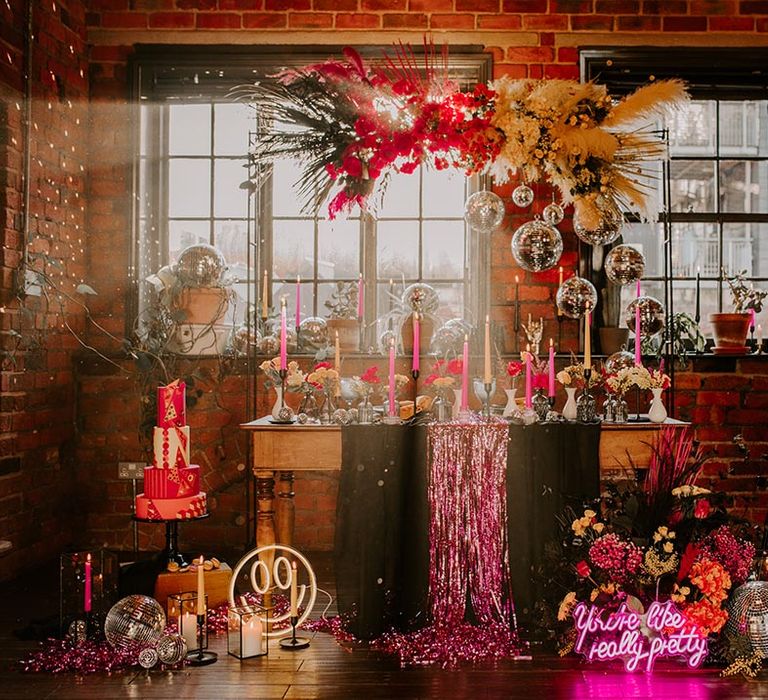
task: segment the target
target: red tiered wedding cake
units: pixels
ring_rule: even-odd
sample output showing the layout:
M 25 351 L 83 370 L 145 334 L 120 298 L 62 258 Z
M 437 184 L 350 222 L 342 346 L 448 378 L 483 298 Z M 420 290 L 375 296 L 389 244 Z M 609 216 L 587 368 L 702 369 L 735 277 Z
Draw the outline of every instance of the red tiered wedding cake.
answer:
M 144 493 L 138 495 L 136 501 L 136 514 L 138 518 L 156 520 L 191 519 L 205 514 L 207 510 L 206 494 L 200 490 L 199 466 L 189 464 L 190 447 L 189 438 L 189 428 L 186 424 L 185 403 L 185 383 L 177 380 L 166 386 L 158 387 L 158 424 L 153 431 L 153 465 L 144 468 Z

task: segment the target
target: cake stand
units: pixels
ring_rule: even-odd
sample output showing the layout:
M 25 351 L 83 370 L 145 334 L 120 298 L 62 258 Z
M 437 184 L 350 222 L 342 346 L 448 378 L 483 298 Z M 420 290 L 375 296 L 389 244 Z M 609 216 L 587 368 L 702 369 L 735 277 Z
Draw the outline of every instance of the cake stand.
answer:
M 209 518 L 211 513 L 206 513 L 192 518 L 178 519 L 150 519 L 133 516 L 133 520 L 137 522 L 153 524 L 164 523 L 166 527 L 166 538 L 165 547 L 162 554 L 165 560 L 165 566 L 171 562 L 175 562 L 180 567 L 187 566 L 189 562 L 186 561 L 184 557 L 178 549 L 178 524 L 184 522 L 193 522 Z

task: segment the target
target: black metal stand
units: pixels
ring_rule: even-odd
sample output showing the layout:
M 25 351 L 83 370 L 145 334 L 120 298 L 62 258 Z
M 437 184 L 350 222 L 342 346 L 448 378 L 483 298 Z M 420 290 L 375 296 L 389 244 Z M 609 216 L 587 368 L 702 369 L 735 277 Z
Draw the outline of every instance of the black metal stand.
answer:
M 482 402 L 482 416 L 485 418 L 490 418 L 491 413 L 490 409 L 491 395 L 493 384 L 491 383 L 484 383 L 484 388 L 485 394 L 484 398 Z
M 188 654 L 186 658 L 187 662 L 193 666 L 201 666 L 213 664 L 217 661 L 218 655 L 214 652 L 204 650 L 204 627 L 206 623 L 206 616 L 197 614 L 197 627 L 198 649 Z
M 420 371 L 417 369 L 412 369 L 411 374 L 414 383 L 413 390 L 413 399 L 414 409 L 413 413 L 414 417 L 418 411 L 418 406 L 417 402 L 418 396 L 418 379 L 420 375 Z
M 562 352 L 562 327 L 564 319 L 562 314 L 558 312 L 557 317 L 558 330 L 557 335 L 558 339 L 557 352 Z
M 296 630 L 298 619 L 297 615 L 290 618 L 292 631 L 291 637 L 287 637 L 280 640 L 280 647 L 287 650 L 298 650 L 307 648 L 310 644 L 309 638 L 296 636 Z
M 169 520 L 158 520 L 141 518 L 134 516 L 133 520 L 137 522 L 151 524 L 164 523 L 166 526 L 166 540 L 162 555 L 166 562 L 166 568 L 168 563 L 175 562 L 180 567 L 187 566 L 189 562 L 187 562 L 183 555 L 178 549 L 178 525 L 181 521 L 177 519 Z M 208 518 L 211 514 L 207 513 L 206 514 L 184 520 L 183 522 L 189 522 Z
M 364 345 L 364 330 L 363 317 L 358 317 L 359 331 L 359 352 L 365 352 Z

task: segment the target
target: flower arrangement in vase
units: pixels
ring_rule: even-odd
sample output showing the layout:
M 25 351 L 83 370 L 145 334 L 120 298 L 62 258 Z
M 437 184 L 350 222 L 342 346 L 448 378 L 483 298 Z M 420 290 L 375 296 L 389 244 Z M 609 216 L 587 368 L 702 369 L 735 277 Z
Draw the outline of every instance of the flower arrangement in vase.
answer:
M 602 378 L 599 372 L 594 371 L 590 374 L 588 387 L 583 363 L 577 362 L 571 362 L 573 363 L 563 368 L 556 376 L 557 381 L 563 386 L 566 392 L 567 399 L 562 411 L 562 416 L 567 420 L 574 421 L 577 417 L 577 410 L 576 395 L 577 391 L 582 391 L 586 388 L 590 389 L 599 387 L 602 382 Z
M 278 414 L 280 410 L 284 405 L 284 392 L 298 393 L 301 392 L 306 380 L 306 376 L 300 368 L 297 361 L 290 361 L 287 365 L 287 372 L 284 382 L 280 376 L 280 356 L 268 360 L 264 360 L 259 367 L 267 377 L 264 385 L 267 389 L 274 388 L 276 395 L 276 400 L 271 410 L 271 415 L 274 420 L 279 420 Z
M 323 394 L 324 398 L 320 416 L 321 422 L 332 423 L 333 414 L 336 409 L 334 398 L 339 388 L 339 372 L 332 367 L 330 362 L 321 362 L 316 364 L 312 372 L 307 375 L 307 381 L 319 391 Z
M 507 380 L 507 386 L 504 390 L 506 395 L 506 403 L 502 413 L 503 417 L 508 417 L 514 414 L 517 410 L 517 403 L 515 399 L 517 379 L 523 371 L 524 367 L 523 363 L 519 361 L 513 360 L 507 363 L 504 369 Z
M 374 413 L 374 409 L 371 400 L 371 395 L 381 386 L 381 379 L 378 374 L 379 370 L 378 365 L 373 365 L 367 369 L 359 378 L 359 385 L 362 391 L 361 402 L 358 407 L 358 421 L 362 424 L 368 424 L 373 421 Z

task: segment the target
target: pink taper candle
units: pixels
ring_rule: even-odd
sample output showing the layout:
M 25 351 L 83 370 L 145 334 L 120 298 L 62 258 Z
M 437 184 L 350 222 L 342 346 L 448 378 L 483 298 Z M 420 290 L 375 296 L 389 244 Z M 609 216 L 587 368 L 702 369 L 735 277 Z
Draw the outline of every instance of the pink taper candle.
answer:
M 642 366 L 641 353 L 641 319 L 639 303 L 635 309 L 635 366 Z
M 525 409 L 532 409 L 532 390 L 531 361 L 532 357 L 530 351 L 530 344 L 526 344 L 525 361 Z
M 364 315 L 363 311 L 364 307 L 364 287 L 362 273 L 360 273 L 358 281 L 358 298 L 357 313 L 358 319 L 362 319 Z
M 287 329 L 286 306 L 285 298 L 283 297 L 281 301 L 281 319 L 280 342 L 280 370 L 287 370 Z
M 395 352 L 394 339 L 390 339 L 389 358 L 389 377 L 388 400 L 388 415 L 391 417 L 395 416 Z
M 548 394 L 551 398 L 555 396 L 555 365 L 554 358 L 555 354 L 554 349 L 553 339 L 550 337 L 549 350 L 548 382 Z
M 636 283 L 636 296 L 638 299 L 641 295 L 641 281 L 638 279 Z
M 420 369 L 420 321 L 418 312 L 413 313 L 413 347 L 412 370 L 417 373 Z
M 754 308 L 749 308 L 750 314 L 750 332 L 753 332 L 755 328 L 755 312 Z
M 465 335 L 463 347 L 462 366 L 462 377 L 461 394 L 460 411 L 468 411 L 468 386 L 469 364 L 469 356 L 468 335 Z
M 84 612 L 89 613 L 92 609 L 92 566 L 91 555 L 89 552 L 86 557 L 85 566 L 84 608 Z
M 295 320 L 295 328 L 298 329 L 300 325 L 301 318 L 301 314 L 300 310 L 301 306 L 300 297 L 300 291 L 301 279 L 300 274 L 297 278 L 296 289 L 296 297 Z

